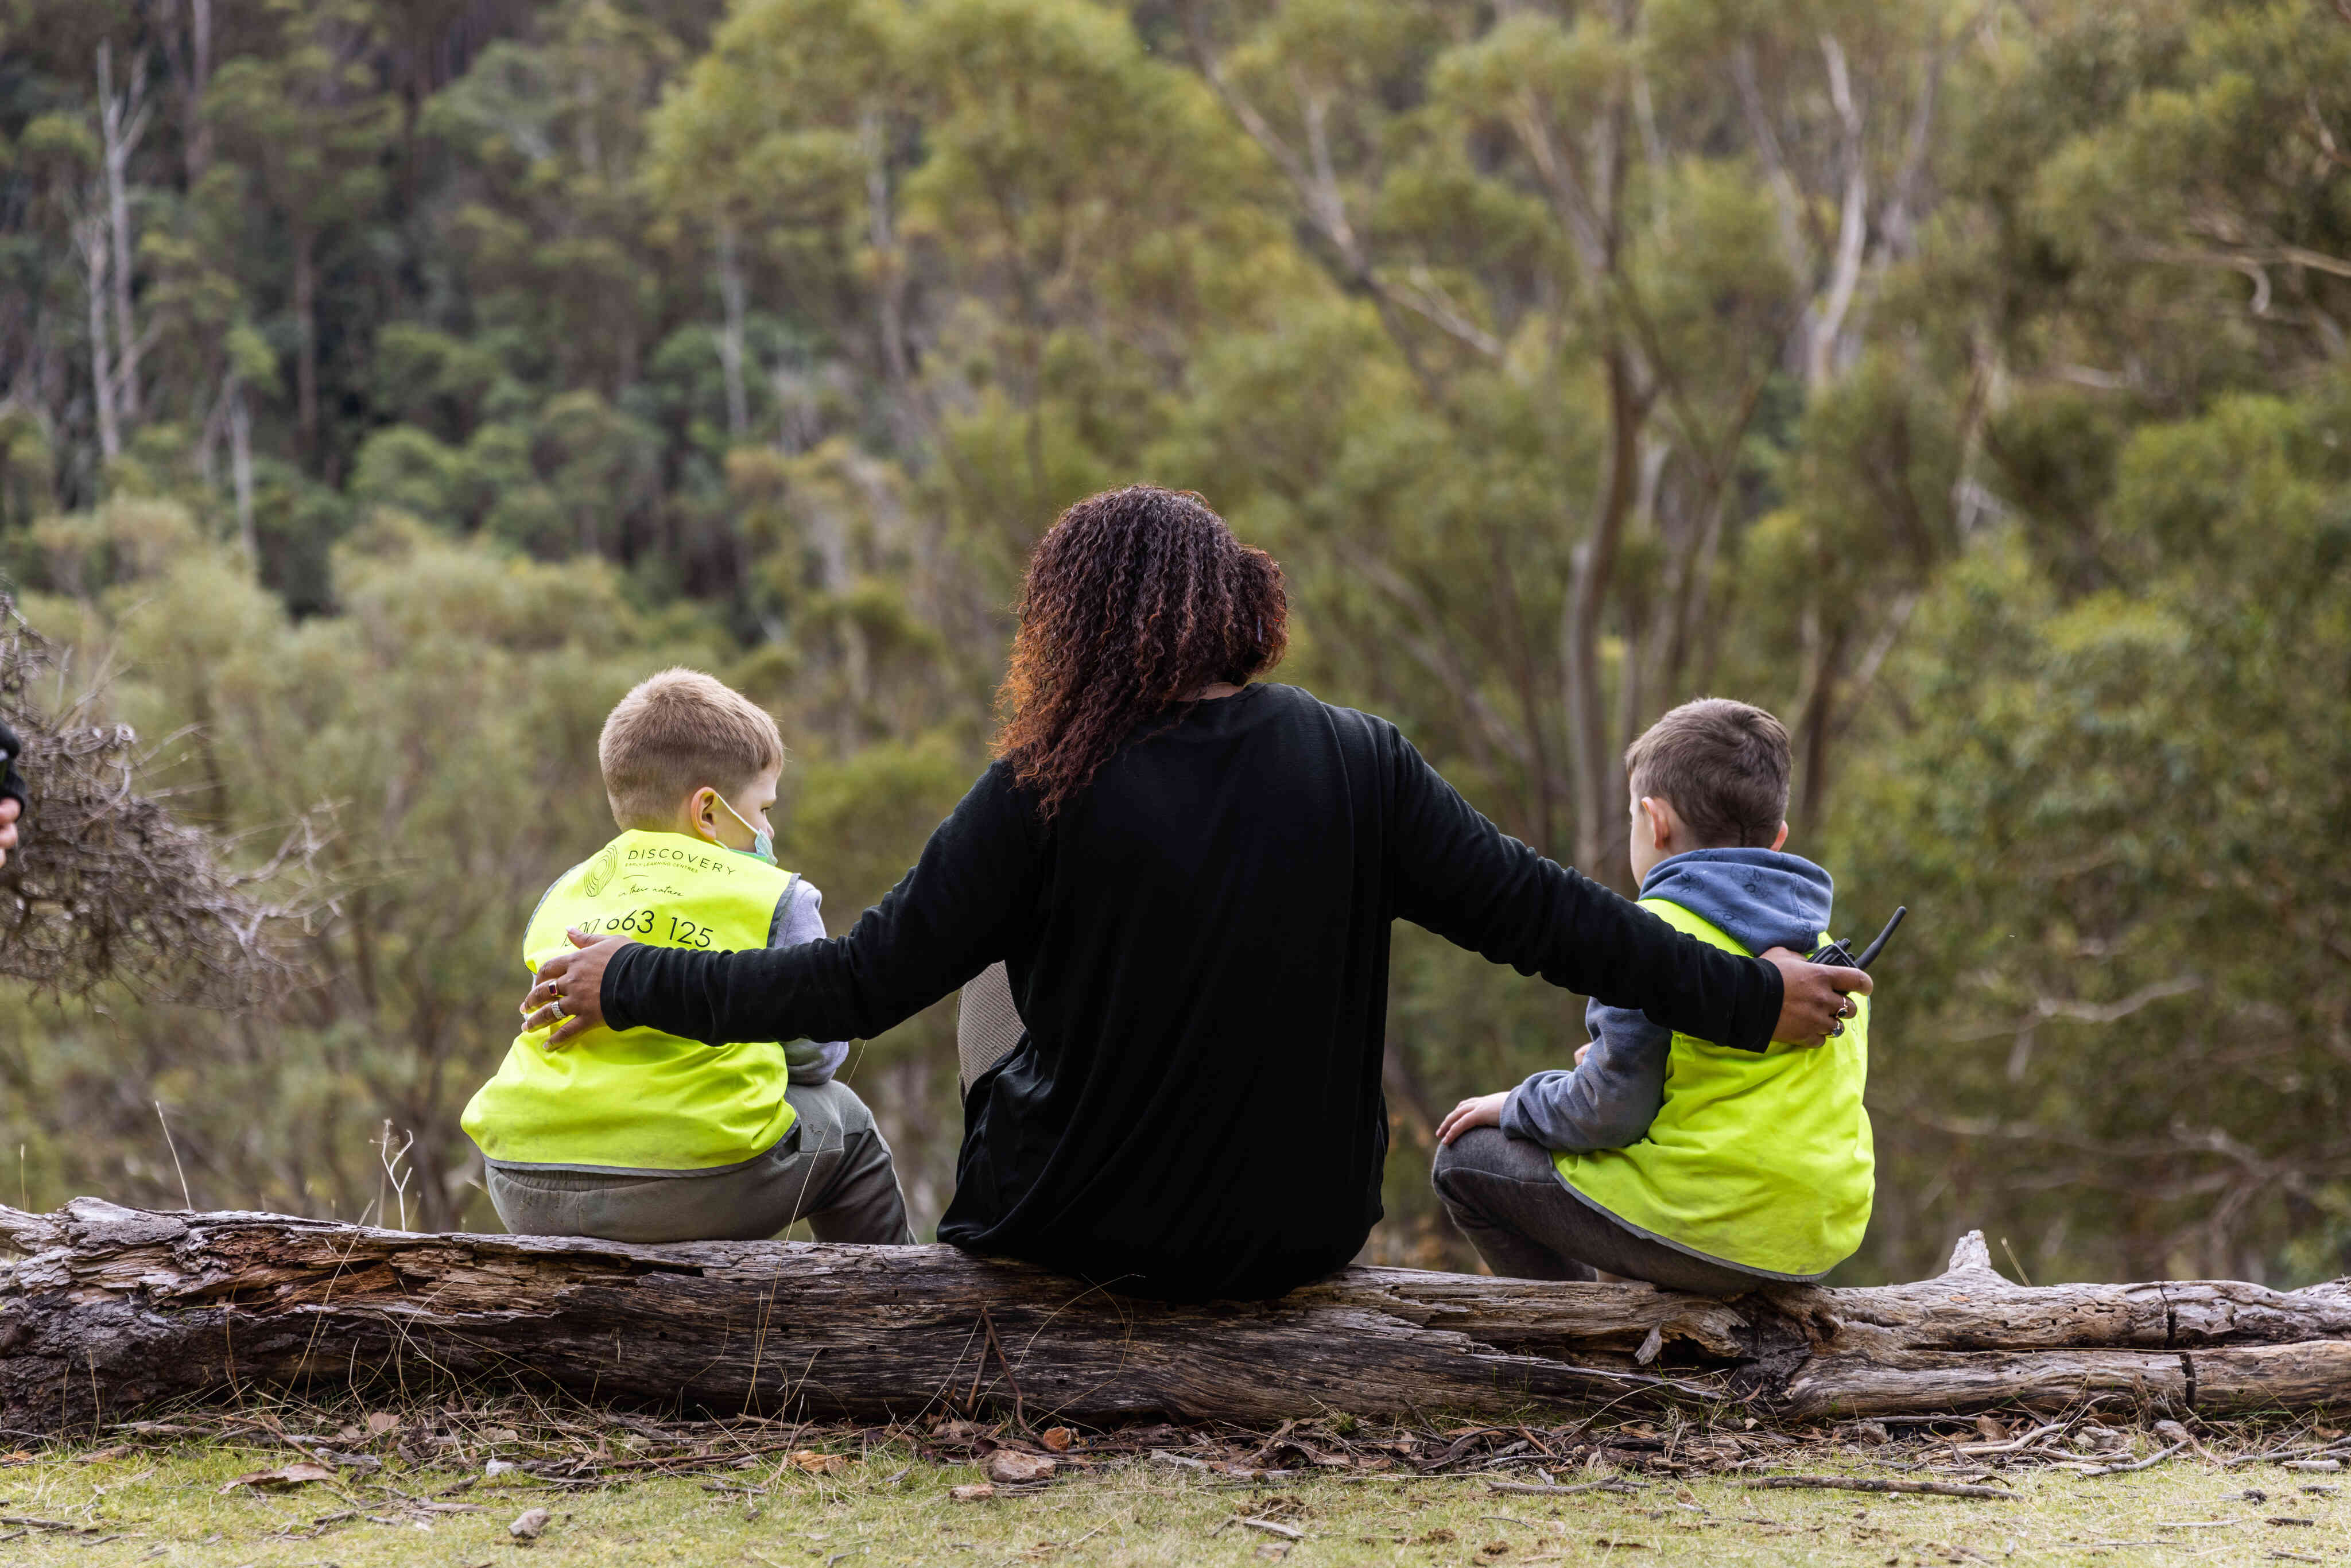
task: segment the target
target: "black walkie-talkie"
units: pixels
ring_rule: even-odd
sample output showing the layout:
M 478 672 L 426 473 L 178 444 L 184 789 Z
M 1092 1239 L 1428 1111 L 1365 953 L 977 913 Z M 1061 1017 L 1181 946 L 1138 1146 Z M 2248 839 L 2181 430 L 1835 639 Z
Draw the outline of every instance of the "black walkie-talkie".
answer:
M 1829 967 L 1844 967 L 1867 969 L 1881 953 L 1907 915 L 1907 906 L 1898 906 L 1886 926 L 1857 957 L 1849 951 L 1843 940 L 1832 939 L 1807 956 L 1810 962 Z

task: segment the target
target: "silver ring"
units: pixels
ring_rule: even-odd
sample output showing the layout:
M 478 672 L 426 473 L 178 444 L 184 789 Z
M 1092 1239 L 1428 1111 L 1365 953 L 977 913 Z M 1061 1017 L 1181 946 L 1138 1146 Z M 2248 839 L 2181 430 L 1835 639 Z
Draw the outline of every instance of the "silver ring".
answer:
M 565 998 L 559 993 L 553 998 L 549 1005 L 553 1009 L 556 1019 L 559 1020 L 569 1016 L 565 1004 Z
M 1841 1019 L 1833 1024 L 1828 1033 L 1832 1037 L 1841 1036 L 1844 1031 L 1844 1024 Z

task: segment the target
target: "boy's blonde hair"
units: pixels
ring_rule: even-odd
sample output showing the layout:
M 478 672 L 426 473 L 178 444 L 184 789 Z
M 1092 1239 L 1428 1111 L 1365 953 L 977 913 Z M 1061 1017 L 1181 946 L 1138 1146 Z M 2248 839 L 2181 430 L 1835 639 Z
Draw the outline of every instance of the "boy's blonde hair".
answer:
M 616 824 L 625 828 L 666 824 L 684 799 L 705 785 L 730 796 L 785 759 L 778 725 L 764 709 L 707 674 L 678 666 L 650 676 L 628 693 L 607 717 L 598 747 L 603 780 Z
M 1784 818 L 1790 793 L 1791 747 L 1789 734 L 1778 719 L 1761 708 L 1728 699 L 1701 698 L 1671 709 L 1627 747 L 1625 762 L 1633 794 L 1667 800 L 1704 847 L 1770 847 Z

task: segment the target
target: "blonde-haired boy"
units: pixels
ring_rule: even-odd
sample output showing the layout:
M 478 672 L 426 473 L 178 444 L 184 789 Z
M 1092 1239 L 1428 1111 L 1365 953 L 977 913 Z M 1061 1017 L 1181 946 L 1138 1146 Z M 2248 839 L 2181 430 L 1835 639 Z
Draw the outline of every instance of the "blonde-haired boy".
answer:
M 846 1042 L 743 1042 L 714 1048 L 648 1029 L 590 1031 L 554 1050 L 544 1029 L 518 1034 L 498 1072 L 474 1095 L 462 1124 L 485 1155 L 491 1198 L 509 1232 L 644 1242 L 766 1239 L 807 1218 L 820 1240 L 904 1244 L 913 1241 L 889 1148 L 863 1102 L 832 1075 L 849 1051 Z M 598 747 L 604 785 L 620 835 L 551 885 L 526 928 L 523 960 L 528 969 L 595 936 L 623 931 L 648 944 L 704 949 L 794 945 L 824 937 L 819 890 L 775 865 L 767 812 L 774 803 L 785 749 L 768 713 L 712 676 L 680 667 L 653 675 L 631 691 L 608 716 Z

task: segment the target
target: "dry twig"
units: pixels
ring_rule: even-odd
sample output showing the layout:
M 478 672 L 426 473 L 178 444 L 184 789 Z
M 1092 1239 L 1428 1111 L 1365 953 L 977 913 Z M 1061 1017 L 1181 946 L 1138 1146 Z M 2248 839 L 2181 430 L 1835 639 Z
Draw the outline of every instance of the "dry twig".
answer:
M 1808 1476 L 1775 1476 L 1743 1479 L 1737 1484 L 1761 1490 L 1804 1489 L 1846 1490 L 1876 1493 L 1907 1493 L 1991 1500 L 2016 1500 L 2018 1493 L 1999 1488 L 1939 1482 L 1859 1477 Z

